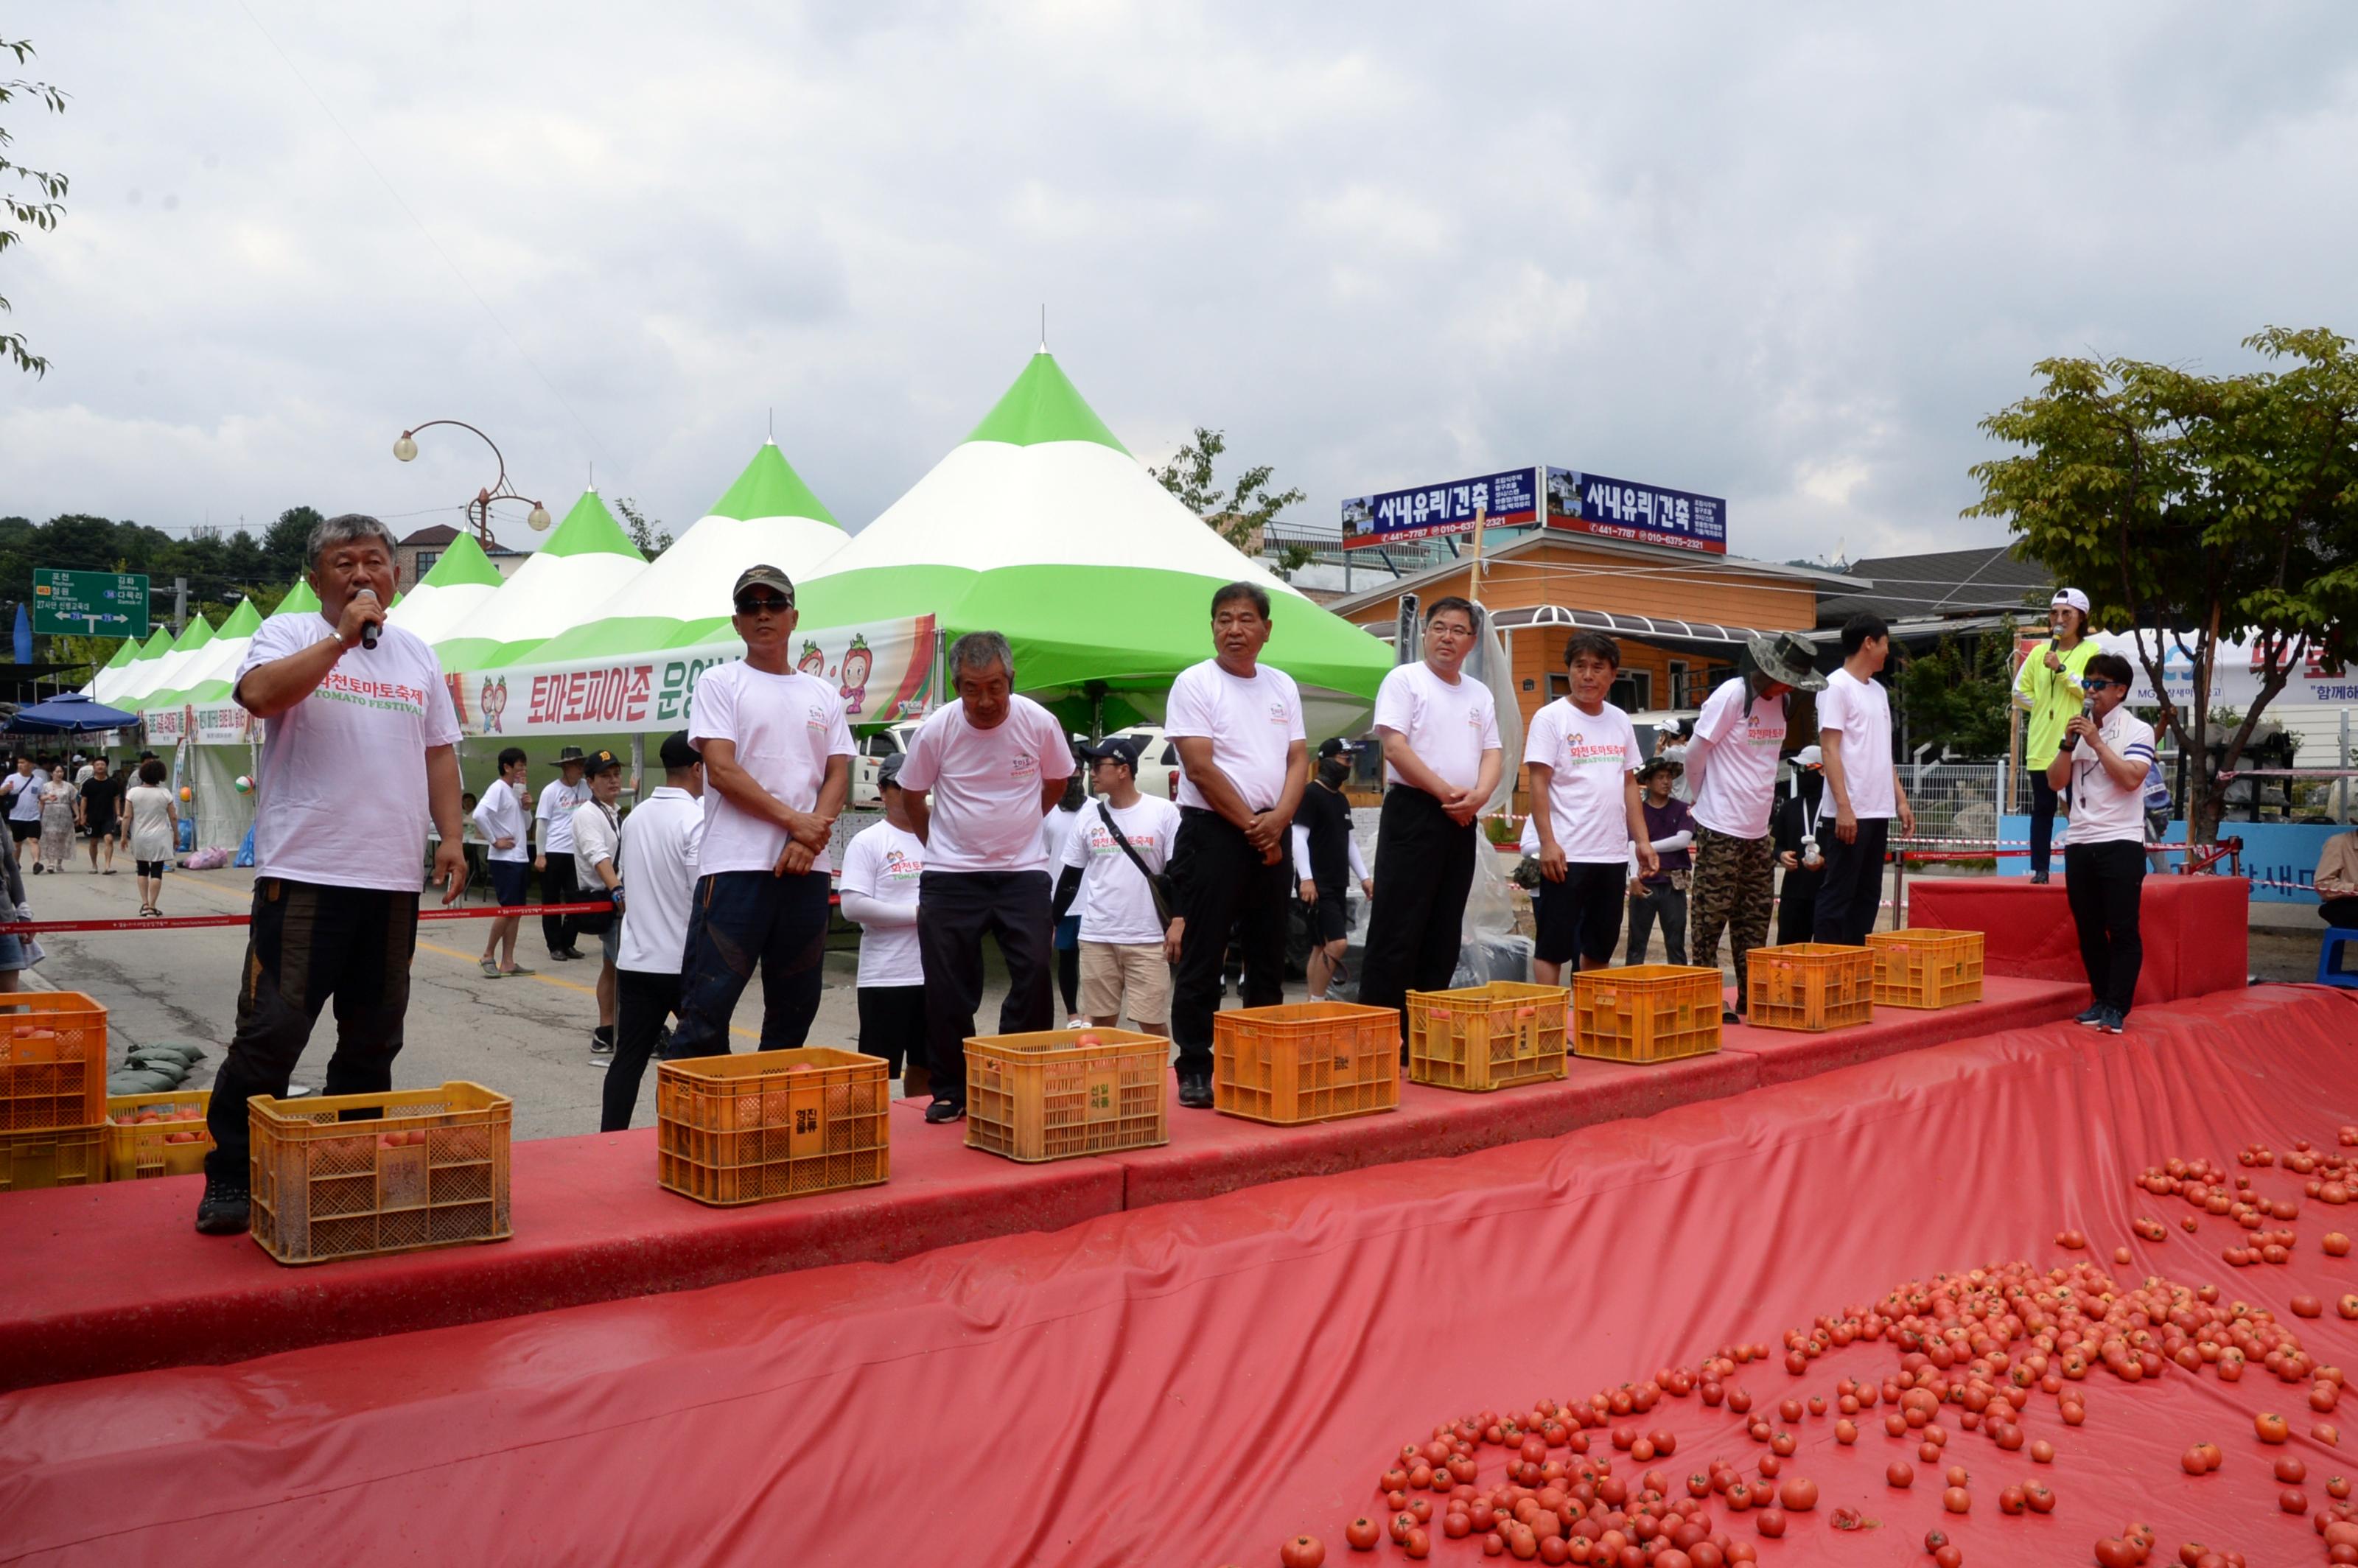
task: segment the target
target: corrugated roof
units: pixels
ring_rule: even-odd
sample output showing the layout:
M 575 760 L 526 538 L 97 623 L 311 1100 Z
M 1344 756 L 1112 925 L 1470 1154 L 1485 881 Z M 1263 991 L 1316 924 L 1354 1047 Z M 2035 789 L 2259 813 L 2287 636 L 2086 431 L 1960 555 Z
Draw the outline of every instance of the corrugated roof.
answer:
M 1888 621 L 1961 617 L 2039 610 L 2053 584 L 2049 571 L 2019 556 L 2013 546 L 1996 546 L 1860 560 L 1851 565 L 1848 575 L 1872 584 L 1866 592 L 1823 596 L 1818 601 L 1819 625 L 1833 626 L 1859 612 L 1872 612 Z

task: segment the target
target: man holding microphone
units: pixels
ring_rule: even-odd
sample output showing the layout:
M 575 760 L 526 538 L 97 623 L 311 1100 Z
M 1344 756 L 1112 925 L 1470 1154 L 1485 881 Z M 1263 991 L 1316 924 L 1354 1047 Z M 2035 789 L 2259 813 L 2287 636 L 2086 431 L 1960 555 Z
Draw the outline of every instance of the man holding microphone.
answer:
M 2071 839 L 2065 853 L 2068 897 L 2093 1000 L 2075 1021 L 2109 1033 L 2120 1033 L 2132 1004 L 2142 959 L 2139 910 L 2145 869 L 2143 796 L 2147 772 L 2154 760 L 2154 730 L 2125 706 L 2134 675 L 2126 660 L 2118 654 L 2100 654 L 2085 661 L 2082 681 L 2087 711 L 2070 719 L 2046 779 L 2052 789 L 2070 792 Z
M 438 836 L 431 873 L 450 905 L 466 885 L 455 712 L 436 656 L 420 638 L 384 621 L 397 581 L 393 535 L 375 517 L 346 514 L 318 524 L 308 540 L 308 582 L 321 603 L 318 613 L 269 617 L 252 637 L 233 684 L 237 702 L 267 723 L 257 773 L 256 864 L 248 949 L 242 969 L 234 1033 L 213 1085 L 207 1121 L 214 1141 L 195 1224 L 202 1234 L 235 1234 L 249 1229 L 249 1098 L 284 1095 L 319 1014 L 332 998 L 339 1038 L 324 1078 L 327 1095 L 390 1090 L 392 1064 L 402 1046 L 420 893 L 418 871 L 429 817 Z

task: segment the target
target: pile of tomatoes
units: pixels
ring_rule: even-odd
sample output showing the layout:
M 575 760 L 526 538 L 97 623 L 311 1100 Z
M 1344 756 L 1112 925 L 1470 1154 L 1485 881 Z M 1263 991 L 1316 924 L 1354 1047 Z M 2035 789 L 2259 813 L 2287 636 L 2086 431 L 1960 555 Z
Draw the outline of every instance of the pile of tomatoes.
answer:
M 201 1125 L 207 1113 L 203 1107 L 189 1104 L 146 1108 L 128 1119 L 135 1125 L 193 1123 L 200 1125 L 176 1128 L 163 1135 L 163 1141 L 171 1144 L 195 1143 L 205 1141 L 208 1135 Z

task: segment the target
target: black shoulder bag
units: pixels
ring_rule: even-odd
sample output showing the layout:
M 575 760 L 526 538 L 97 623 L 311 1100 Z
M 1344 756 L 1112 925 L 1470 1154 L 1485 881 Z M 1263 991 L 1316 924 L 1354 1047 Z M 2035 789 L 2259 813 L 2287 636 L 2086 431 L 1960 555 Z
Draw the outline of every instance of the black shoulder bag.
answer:
M 1173 919 L 1166 877 L 1151 871 L 1133 846 L 1125 838 L 1110 815 L 1109 806 L 1100 798 L 1098 805 L 1101 817 L 1117 845 L 1146 881 L 1160 925 L 1166 932 Z

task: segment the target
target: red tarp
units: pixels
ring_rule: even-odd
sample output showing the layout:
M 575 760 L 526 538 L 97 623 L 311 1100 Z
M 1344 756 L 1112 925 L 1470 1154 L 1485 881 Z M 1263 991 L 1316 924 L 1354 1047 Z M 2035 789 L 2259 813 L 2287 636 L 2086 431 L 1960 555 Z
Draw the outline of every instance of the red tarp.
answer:
M 2144 953 L 2135 1002 L 2138 1006 L 2244 987 L 2247 979 L 2250 881 L 2240 877 L 2148 875 L 2142 884 L 2139 924 Z M 1984 931 L 1985 974 L 2086 983 L 2064 880 L 2035 887 L 2025 878 L 1912 878 L 1908 887 L 1909 925 L 1915 927 Z
M 2017 1256 L 2061 1262 L 2050 1238 L 2068 1222 L 2147 1268 L 2279 1308 L 2296 1288 L 2334 1299 L 2358 1280 L 2358 1259 L 2324 1259 L 2315 1238 L 2351 1211 L 2305 1205 L 2293 1266 L 2230 1271 L 2218 1256 L 2237 1227 L 2211 1218 L 2194 1238 L 2174 1228 L 2185 1205 L 2133 1189 L 2138 1169 L 2175 1153 L 2231 1160 L 2248 1140 L 2332 1141 L 2337 1123 L 2358 1119 L 2358 997 L 2302 988 L 2268 988 L 2140 1011 L 2122 1038 L 2054 1025 L 1929 1049 L 1564 1137 L 1109 1216 L 1066 1229 L 637 1301 L 301 1351 L 254 1362 L 69 1384 L 0 1397 L 0 1548 L 42 1562 L 434 1561 L 1268 1564 L 1282 1536 L 1309 1528 L 1342 1563 L 1342 1523 L 1378 1506 L 1373 1481 L 1401 1443 L 1468 1411 L 1591 1393 L 1739 1339 L 1766 1341 L 1914 1276 Z M 2033 1465 L 1963 1433 L 1951 1446 L 1975 1476 L 1975 1511 L 1942 1521 L 1934 1488 L 1887 1492 L 1881 1470 L 1901 1447 L 1873 1430 L 1854 1450 L 1834 1447 L 1829 1420 L 1802 1422 L 1795 1470 L 1821 1482 L 1824 1498 L 1764 1561 L 1920 1563 L 1925 1527 L 1946 1522 L 1975 1564 L 2075 1563 L 2133 1516 L 2161 1527 L 2164 1559 L 2190 1532 L 2266 1565 L 2321 1559 L 2308 1521 L 2278 1514 L 2251 1414 L 2300 1401 L 2256 1368 L 2235 1387 L 2176 1372 L 2136 1389 L 2092 1376 L 2087 1426 L 2066 1431 L 2041 1398 L 2025 1424 L 2058 1445 L 2053 1516 L 1999 1518 L 1995 1492 Z M 1673 1472 L 1758 1454 L 1732 1414 L 1668 1400 L 1648 1422 L 1681 1434 Z M 1748 1368 L 1738 1380 L 1771 1400 L 1894 1368 L 1888 1346 L 1855 1345 L 1800 1377 Z M 2297 1328 L 2321 1360 L 2358 1367 L 2358 1329 L 2329 1312 Z M 2205 1438 L 2228 1454 L 2221 1475 L 2187 1478 L 2177 1455 Z M 1883 1521 L 1880 1530 L 1836 1535 L 1825 1521 L 1844 1503 Z M 2340 1459 L 2304 1438 L 2313 1505 Z M 2173 1226 L 2163 1243 L 2133 1241 L 2128 1221 L 2150 1213 Z M 2255 1173 L 2268 1196 L 2299 1191 L 2281 1170 Z M 1434 1561 L 1477 1562 L 1467 1542 L 1435 1542 Z

